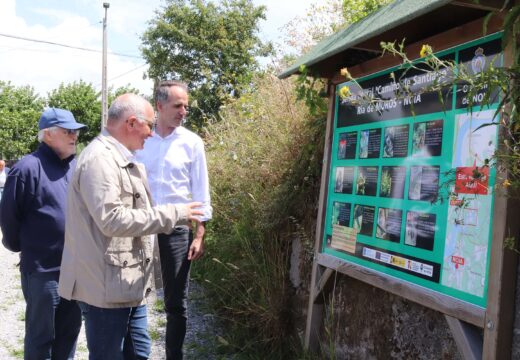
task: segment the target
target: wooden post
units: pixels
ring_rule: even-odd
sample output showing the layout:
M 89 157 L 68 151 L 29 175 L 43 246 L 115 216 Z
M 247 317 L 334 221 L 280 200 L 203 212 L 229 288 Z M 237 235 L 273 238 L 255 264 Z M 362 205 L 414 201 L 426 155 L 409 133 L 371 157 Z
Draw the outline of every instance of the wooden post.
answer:
M 490 263 L 490 269 L 488 283 L 488 295 L 484 333 L 483 359 L 511 359 L 512 331 L 514 320 L 516 277 L 518 258 L 514 251 L 504 248 L 506 237 L 511 236 L 517 237 L 520 228 L 518 218 L 518 203 L 500 194 L 496 194 L 494 208 Z M 513 63 L 513 57 L 512 48 L 510 44 L 504 51 L 504 67 L 510 67 Z M 501 128 L 499 145 L 502 144 L 504 129 Z M 497 179 L 506 176 L 505 172 L 499 173 L 497 170 Z M 520 4 L 520 0 L 516 0 L 515 5 Z
M 335 102 L 335 85 L 328 84 L 329 103 L 327 116 L 321 181 L 320 190 L 318 215 L 315 238 L 315 245 L 313 265 L 311 278 L 309 302 L 304 343 L 305 348 L 317 353 L 319 349 L 319 329 L 322 321 L 323 309 L 323 304 L 322 297 L 319 295 L 330 277 L 330 272 L 326 272 L 316 261 L 316 257 L 321 251 L 321 246 L 323 239 L 324 220 L 327 197 L 327 192 L 329 177 L 329 171 L 331 156 Z M 317 284 L 321 284 L 320 288 Z
M 477 327 L 445 314 L 445 317 L 449 326 L 460 353 L 465 360 L 478 360 L 482 359 L 482 353 L 483 341 L 480 329 Z

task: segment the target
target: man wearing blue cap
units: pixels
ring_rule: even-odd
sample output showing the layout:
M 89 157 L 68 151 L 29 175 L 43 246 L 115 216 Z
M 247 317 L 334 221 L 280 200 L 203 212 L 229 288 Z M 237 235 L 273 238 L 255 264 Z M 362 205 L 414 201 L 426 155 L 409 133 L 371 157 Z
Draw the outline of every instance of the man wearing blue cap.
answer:
M 71 178 L 75 163 L 76 144 L 80 129 L 87 127 L 77 122 L 70 111 L 56 108 L 48 108 L 42 114 L 39 121 L 38 140 L 41 144 L 35 152 L 24 157 L 13 166 L 7 178 L 0 204 L 0 225 L 3 235 L 2 242 L 6 248 L 14 252 L 21 252 L 20 260 L 21 282 L 22 290 L 26 303 L 24 354 L 24 359 L 73 359 L 78 335 L 81 327 L 81 312 L 76 302 L 63 299 L 58 294 L 58 284 L 64 240 L 64 229 L 67 186 Z

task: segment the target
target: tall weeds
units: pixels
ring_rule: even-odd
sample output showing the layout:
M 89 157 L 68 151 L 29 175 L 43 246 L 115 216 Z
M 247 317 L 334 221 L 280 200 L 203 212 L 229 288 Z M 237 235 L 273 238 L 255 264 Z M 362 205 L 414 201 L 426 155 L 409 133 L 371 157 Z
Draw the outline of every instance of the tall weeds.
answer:
M 296 102 L 291 81 L 281 81 L 269 73 L 255 79 L 253 90 L 221 111 L 221 120 L 209 126 L 205 137 L 214 211 L 214 217 L 208 227 L 205 258 L 194 266 L 193 275 L 205 281 L 208 294 L 226 329 L 223 351 L 242 354 L 240 358 L 290 358 L 297 350 L 300 342 L 295 338 L 290 301 L 294 290 L 289 283 L 289 265 L 291 242 L 297 235 L 311 254 L 314 225 L 323 147 L 324 119 L 310 119 L 304 106 Z M 311 268 L 309 255 L 304 267 Z

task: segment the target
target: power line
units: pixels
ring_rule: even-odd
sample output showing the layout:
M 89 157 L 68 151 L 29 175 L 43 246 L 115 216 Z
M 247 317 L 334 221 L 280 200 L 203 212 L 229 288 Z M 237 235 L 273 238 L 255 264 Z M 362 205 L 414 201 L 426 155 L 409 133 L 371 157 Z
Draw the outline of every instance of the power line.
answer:
M 116 76 L 108 80 L 110 81 L 114 80 L 130 73 L 143 67 L 147 65 L 146 63 L 144 64 L 143 64 L 126 72 Z
M 85 51 L 94 52 L 100 53 L 102 51 L 99 50 L 80 47 L 64 44 L 48 41 L 23 37 L 19 36 L 1 33 L 0 32 L 0 36 L 16 39 L 21 40 L 33 42 L 40 43 L 48 44 L 58 46 Z M 119 53 L 110 52 L 111 55 L 115 55 L 124 57 L 137 58 L 142 59 L 142 57 L 141 56 L 131 55 Z
M 112 81 L 116 79 L 126 75 L 143 67 L 147 65 L 148 64 L 144 63 L 130 70 L 116 76 L 109 79 L 108 80 L 108 81 Z M 101 83 L 99 83 L 94 87 L 99 88 L 100 85 L 101 87 Z

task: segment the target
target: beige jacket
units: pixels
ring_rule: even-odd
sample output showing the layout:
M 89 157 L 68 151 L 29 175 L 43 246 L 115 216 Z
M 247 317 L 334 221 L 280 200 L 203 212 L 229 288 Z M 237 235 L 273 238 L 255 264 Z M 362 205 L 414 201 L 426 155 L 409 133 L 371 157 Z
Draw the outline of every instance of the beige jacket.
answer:
M 97 137 L 83 150 L 78 159 L 72 182 L 69 186 L 66 219 L 65 239 L 59 283 L 59 295 L 67 299 L 75 299 L 97 307 L 106 308 L 132 307 L 144 304 L 146 296 L 151 292 L 153 277 L 152 233 L 170 233 L 177 222 L 187 220 L 188 209 L 183 205 L 168 204 L 152 207 L 144 168 L 141 164 L 129 162 L 116 146 L 117 141 L 105 132 Z

